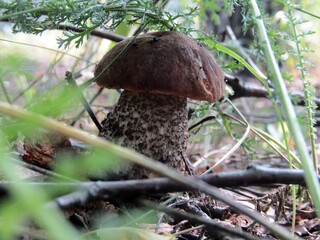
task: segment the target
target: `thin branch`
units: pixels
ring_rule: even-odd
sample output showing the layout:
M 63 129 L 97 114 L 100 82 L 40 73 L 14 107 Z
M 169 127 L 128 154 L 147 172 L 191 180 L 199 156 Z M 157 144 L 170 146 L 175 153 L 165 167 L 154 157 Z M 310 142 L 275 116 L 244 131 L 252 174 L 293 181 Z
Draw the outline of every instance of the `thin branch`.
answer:
M 46 176 L 62 180 L 63 181 L 65 181 L 78 182 L 78 181 L 69 177 L 62 175 L 50 170 L 48 170 L 26 162 L 14 159 L 10 159 L 10 160 L 18 165 L 26 168 L 41 174 L 45 176 Z M 1 185 L 1 182 L 0 184 Z M 1 189 L 1 186 L 0 187 Z
M 92 30 L 94 31 L 91 31 L 90 35 L 102 38 L 111 40 L 112 41 L 119 42 L 125 39 L 126 37 L 110 32 L 106 31 L 96 30 Z M 82 29 L 74 26 L 61 24 L 62 25 L 59 25 L 54 29 L 66 31 L 70 31 L 80 33 L 85 31 L 85 29 Z M 7 22 L 12 23 L 8 20 L 10 19 L 0 19 L 0 22 Z
M 122 36 L 111 32 L 96 30 L 92 30 L 90 34 L 93 36 L 96 36 L 101 38 L 108 39 L 112 41 L 119 42 L 125 39 L 126 38 Z M 68 25 L 60 25 L 56 28 L 59 30 L 71 31 L 80 33 L 86 30 L 83 29 Z
M 204 224 L 209 232 L 214 235 L 218 234 L 221 231 L 225 233 L 231 234 L 233 236 L 241 237 L 241 238 L 250 240 L 254 240 L 259 239 L 259 238 L 252 236 L 247 233 L 235 228 L 229 227 L 218 222 L 215 222 L 211 219 L 206 218 L 190 213 L 184 213 L 175 209 L 156 204 L 152 202 L 148 201 L 144 200 L 146 201 L 140 201 L 140 203 L 146 206 L 165 213 L 175 218 L 177 218 L 183 220 L 187 220 L 193 223 L 200 224 Z
M 192 190 L 189 186 L 184 186 L 166 178 L 158 178 L 156 179 L 137 180 L 117 181 L 78 182 L 55 183 L 43 182 L 15 183 L 4 181 L 0 182 L 0 190 L 4 191 L 9 188 L 11 184 L 22 184 L 31 185 L 34 187 L 60 189 L 58 190 L 75 189 L 81 189 L 82 195 L 74 194 L 60 197 L 57 201 L 65 203 L 76 204 L 81 202 L 83 204 L 92 199 L 100 199 L 109 200 L 113 198 L 128 198 L 132 199 L 132 196 L 139 197 L 147 195 Z M 256 185 L 283 184 L 296 184 L 304 186 L 305 185 L 304 174 L 302 170 L 281 169 L 260 167 L 255 166 L 247 169 L 238 171 L 217 173 L 194 177 L 188 177 L 193 181 L 198 180 L 202 180 L 213 186 L 220 187 L 234 187 Z M 60 208 L 67 208 L 71 205 L 58 204 Z M 320 176 L 317 177 L 320 183 Z M 70 200 L 71 195 L 74 200 Z
M 74 126 L 78 120 L 79 120 L 86 111 L 84 108 L 74 119 L 70 125 L 70 126 Z M 102 92 L 103 90 L 103 88 L 99 88 L 99 89 L 95 95 L 90 99 L 89 104 L 91 105 Z
M 234 92 L 234 95 L 228 97 L 232 100 L 237 98 L 246 97 L 268 98 L 268 94 L 269 95 L 267 91 L 264 87 L 256 85 L 257 84 L 247 83 L 245 84 L 246 81 L 242 80 L 239 76 L 233 76 L 225 73 L 225 77 L 229 86 L 231 86 Z M 292 99 L 297 99 L 297 101 L 292 101 L 295 105 L 304 106 L 305 106 L 305 102 L 304 97 L 302 93 L 294 93 L 296 94 L 292 94 Z M 318 107 L 320 110 L 320 100 L 319 98 L 315 98 L 315 103 Z
M 77 94 L 81 102 L 91 118 L 94 123 L 100 132 L 102 129 L 102 127 L 100 123 L 97 119 L 90 106 L 76 82 L 71 72 L 67 71 L 65 75 L 65 80 L 73 87 Z
M 250 167 L 249 169 L 227 173 L 227 172 L 216 174 L 211 174 L 189 178 L 194 180 L 200 180 L 200 179 L 213 186 L 220 187 L 231 187 L 255 185 L 276 184 L 294 184 L 305 185 L 304 174 L 302 170 L 278 169 L 273 169 L 261 167 Z M 91 182 L 83 183 L 83 186 L 89 189 L 94 189 L 94 197 L 103 196 L 107 198 L 114 197 L 128 197 L 146 195 L 180 191 L 193 190 L 190 187 L 181 185 L 169 179 L 163 178 L 157 179 L 135 180 L 108 182 Z M 320 182 L 320 176 L 318 178 Z M 76 182 L 74 185 L 78 185 Z

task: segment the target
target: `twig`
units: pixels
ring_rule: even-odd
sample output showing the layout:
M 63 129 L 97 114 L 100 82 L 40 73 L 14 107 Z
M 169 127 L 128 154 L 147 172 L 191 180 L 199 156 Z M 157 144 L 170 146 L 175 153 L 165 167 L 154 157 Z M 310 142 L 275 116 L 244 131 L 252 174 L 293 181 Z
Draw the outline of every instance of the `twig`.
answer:
M 66 181 L 77 182 L 77 180 L 73 179 L 63 175 L 57 173 L 40 167 L 34 165 L 29 163 L 14 159 L 12 159 L 10 160 L 16 163 L 16 164 L 29 169 L 33 171 L 37 172 L 46 176 L 52 177 Z
M 238 76 L 233 76 L 225 73 L 225 77 L 229 86 L 231 86 L 234 92 L 234 95 L 228 97 L 232 100 L 237 98 L 246 97 L 267 98 L 269 94 L 265 88 L 261 86 L 261 87 L 255 84 L 248 83 L 244 84 L 244 82 L 247 82 L 243 80 Z M 297 99 L 297 101 L 292 100 L 293 104 L 301 106 L 305 106 L 305 102 L 304 97 L 302 93 L 296 93 L 291 95 L 293 99 Z M 320 110 L 320 100 L 319 98 L 315 98 L 315 103 L 318 107 Z
M 156 204 L 152 202 L 144 200 L 145 201 L 140 201 L 140 203 L 146 206 L 165 213 L 171 216 L 176 218 L 185 220 L 186 219 L 193 223 L 200 224 L 202 224 L 206 226 L 208 231 L 215 234 L 219 231 L 230 234 L 234 236 L 240 237 L 244 239 L 252 240 L 260 239 L 258 238 L 250 235 L 240 230 L 223 225 L 210 219 L 201 217 L 194 214 L 188 213 L 184 213 L 175 209 Z
M 72 123 L 69 125 L 74 126 L 75 124 L 81 117 L 86 111 L 84 108 L 74 119 Z M 101 92 L 102 94 L 103 88 L 100 88 L 98 91 L 92 98 L 89 102 L 89 104 L 92 104 L 99 95 L 100 97 Z
M 71 72 L 67 71 L 65 75 L 66 76 L 65 78 L 68 83 L 72 86 L 77 93 L 84 107 L 88 113 L 92 120 L 95 124 L 99 131 L 103 130 L 102 129 L 102 127 L 100 123 L 97 119 L 91 108 L 83 94 L 77 84 Z
M 84 203 L 92 199 L 100 199 L 109 200 L 113 198 L 128 198 L 132 199 L 132 196 L 140 197 L 145 195 L 192 190 L 190 187 L 181 185 L 167 178 L 159 178 L 155 179 L 139 180 L 115 181 L 82 182 L 51 183 L 49 182 L 41 182 L 19 183 L 20 184 L 32 185 L 34 187 L 58 188 L 62 190 L 71 188 L 76 189 L 83 189 L 80 191 L 84 192 L 87 199 L 82 201 Z M 283 184 L 296 184 L 304 186 L 305 185 L 304 174 L 302 170 L 296 170 L 259 167 L 255 166 L 245 170 L 230 172 L 226 172 L 214 174 L 210 174 L 194 177 L 188 177 L 194 181 L 202 180 L 212 185 L 218 187 L 234 187 L 256 185 Z M 0 184 L 0 189 L 4 190 L 9 188 L 11 184 L 19 184 L 17 183 L 2 181 Z M 68 208 L 70 205 L 58 205 L 62 208 Z M 61 199 L 69 198 L 69 194 L 68 196 L 62 196 Z M 73 202 L 69 200 L 67 200 L 60 201 L 65 202 Z M 320 176 L 318 176 L 318 180 L 320 181 Z M 84 199 L 82 195 L 80 199 Z
M 200 125 L 201 125 L 206 122 L 209 121 L 216 119 L 216 116 L 210 116 L 206 117 L 202 119 L 198 122 L 194 124 L 188 128 L 188 131 L 190 131 L 195 128 L 199 126 Z
M 178 236 L 183 234 L 188 233 L 195 230 L 204 228 L 204 225 L 200 225 L 198 226 L 182 230 L 173 234 L 176 236 Z
M 90 35 L 100 37 L 106 39 L 113 40 L 111 41 L 119 42 L 125 39 L 126 38 L 122 36 L 111 32 L 96 30 L 94 30 L 90 32 Z M 65 25 L 61 24 L 62 25 L 58 25 L 55 29 L 60 30 L 77 32 L 78 34 L 86 30 L 79 28 L 69 25 Z M 9 19 L 0 19 L 0 22 L 10 22 Z
M 102 38 L 111 40 L 117 42 L 119 42 L 125 39 L 126 38 L 122 36 L 111 32 L 102 31 L 96 30 L 94 30 L 89 33 L 93 36 L 101 37 Z M 84 31 L 84 29 L 81 29 L 73 26 L 67 25 L 60 25 L 56 28 L 59 30 L 71 31 L 80 33 Z

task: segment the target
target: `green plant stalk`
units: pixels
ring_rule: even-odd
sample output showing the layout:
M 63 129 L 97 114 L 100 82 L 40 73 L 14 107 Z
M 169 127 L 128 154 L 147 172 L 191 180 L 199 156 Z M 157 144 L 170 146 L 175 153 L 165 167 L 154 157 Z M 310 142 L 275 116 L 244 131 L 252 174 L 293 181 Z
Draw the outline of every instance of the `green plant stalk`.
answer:
M 273 95 L 273 90 L 271 90 L 267 83 L 267 79 L 257 71 L 239 55 L 233 51 L 219 44 L 214 42 L 211 40 L 207 40 L 207 44 L 209 44 L 210 48 L 214 48 L 218 50 L 227 54 L 235 59 L 248 69 L 265 87 L 270 97 Z M 284 158 L 287 159 L 291 167 L 292 166 L 292 162 L 290 156 L 292 155 L 290 150 L 289 148 L 288 139 L 284 136 L 286 147 L 286 148 L 281 147 L 286 150 L 288 154 L 288 158 Z M 280 122 L 282 129 L 284 133 L 284 126 L 282 117 L 278 106 L 275 101 L 274 103 L 274 107 Z M 294 158 L 298 163 L 297 158 Z
M 42 127 L 47 129 L 81 141 L 98 149 L 103 149 L 121 157 L 124 160 L 130 161 L 134 163 L 147 168 L 162 176 L 167 177 L 185 186 L 187 186 L 194 190 L 200 191 L 209 195 L 216 199 L 221 201 L 229 205 L 236 210 L 245 214 L 264 226 L 282 239 L 290 240 L 295 239 L 301 239 L 298 237 L 294 236 L 287 230 L 283 227 L 270 222 L 265 218 L 256 212 L 248 209 L 247 207 L 229 198 L 226 198 L 224 194 L 220 193 L 218 189 L 200 180 L 195 181 L 179 173 L 172 169 L 170 169 L 164 165 L 132 150 L 121 147 L 90 134 L 83 132 L 72 127 L 63 125 L 58 122 L 38 114 L 31 113 L 9 104 L 0 102 L 0 112 L 6 115 L 20 120 L 38 127 Z
M 210 40 L 206 39 L 205 40 L 211 50 L 214 49 L 223 52 L 227 54 L 235 59 L 248 69 L 265 87 L 267 90 L 270 97 L 273 93 L 273 92 L 269 87 L 267 83 L 267 79 L 263 76 L 257 71 L 244 59 L 239 55 L 233 51 L 209 39 Z M 280 143 L 273 139 L 274 142 L 283 149 L 285 149 L 288 151 L 290 156 L 293 156 L 294 160 L 300 165 L 300 163 L 299 159 L 295 156 L 291 152 L 288 147 L 286 148 Z M 279 108 L 278 107 L 276 103 L 274 103 L 274 106 L 276 110 L 278 116 L 280 120 L 282 119 Z M 281 120 L 281 126 L 283 130 L 284 128 L 283 123 Z M 285 137 L 286 143 L 287 147 L 288 146 L 288 142 L 286 138 Z M 267 137 L 269 138 L 272 136 L 268 135 Z M 242 122 L 244 126 L 246 124 Z M 258 130 L 252 129 L 253 130 L 257 131 Z
M 256 18 L 257 32 L 264 49 L 265 54 L 268 68 L 273 78 L 273 81 L 278 92 L 277 92 L 282 103 L 284 112 L 288 123 L 289 128 L 291 133 L 301 160 L 302 167 L 305 172 L 306 183 L 309 190 L 315 206 L 317 210 L 317 214 L 320 218 L 320 186 L 309 155 L 306 144 L 293 107 L 282 77 L 281 73 L 278 66 L 274 55 L 272 49 L 267 33 L 266 29 L 263 22 L 259 8 L 255 0 L 250 0 L 251 8 L 252 6 L 253 13 Z
M 310 97 L 311 99 L 310 92 L 307 90 L 310 89 L 309 82 L 307 81 L 305 72 L 303 68 L 303 63 L 302 58 L 302 54 L 297 35 L 297 31 L 295 26 L 293 22 L 292 23 L 293 35 L 296 40 L 295 42 L 296 48 L 298 55 L 298 59 L 300 68 L 301 80 L 303 84 L 305 101 L 305 104 L 307 112 L 307 124 L 310 136 L 311 150 L 313 160 L 314 168 L 317 169 L 317 160 L 315 142 L 315 133 L 313 125 L 313 116 L 311 108 L 312 108 L 312 102 L 310 102 Z M 292 11 L 290 9 L 288 14 L 292 15 Z
M 274 108 L 279 119 L 279 122 L 282 130 L 284 142 L 285 142 L 285 149 L 287 154 L 288 164 L 289 162 L 289 167 L 291 170 L 294 166 L 292 160 L 292 158 L 290 152 L 289 142 L 289 138 L 286 134 L 286 132 L 282 115 L 278 105 L 274 100 L 273 102 Z M 296 220 L 296 204 L 297 200 L 296 189 L 294 185 L 292 185 L 290 186 L 291 190 L 291 195 L 293 200 L 292 203 L 292 216 L 291 231 L 294 232 Z
M 204 175 L 210 173 L 215 167 L 219 165 L 227 159 L 232 154 L 238 149 L 247 137 L 251 129 L 251 127 L 250 125 L 242 114 L 236 106 L 227 98 L 225 98 L 225 101 L 229 103 L 232 108 L 239 114 L 243 121 L 246 127 L 246 129 L 243 135 L 230 150 L 212 166 L 203 173 L 201 174 Z M 219 112 L 219 113 L 223 115 L 223 113 L 219 105 L 217 103 L 216 105 Z
M 246 60 L 236 53 L 228 48 L 221 45 L 211 40 L 206 40 L 206 42 L 208 45 L 210 50 L 215 49 L 219 51 L 223 52 L 227 54 L 235 59 L 250 71 L 268 90 L 266 79 L 253 68 Z
M 30 13 L 38 11 L 43 11 L 47 8 L 41 7 L 39 8 L 30 9 L 22 11 L 21 11 L 14 13 L 1 16 L 0 17 L 0 21 L 6 20 L 13 17 L 21 15 L 26 13 Z
M 294 7 L 295 10 L 302 12 L 315 18 L 320 19 L 320 16 L 309 12 L 305 10 L 298 7 Z
M 276 152 L 284 159 L 289 162 L 288 158 L 282 154 L 279 149 L 274 145 L 276 145 L 283 150 L 286 150 L 286 147 L 280 142 L 267 133 L 257 128 L 253 127 L 251 127 L 251 131 L 265 142 Z M 246 123 L 238 119 L 233 116 L 226 113 L 222 113 L 224 117 L 225 116 L 228 117 L 241 124 L 246 127 Z M 290 155 L 301 168 L 301 164 L 300 161 L 296 155 L 291 151 L 289 153 Z M 294 168 L 297 169 L 297 167 L 293 165 Z
M 292 185 L 290 186 L 291 188 L 291 193 L 293 198 L 292 207 L 292 216 L 291 231 L 294 232 L 295 232 L 296 220 L 297 213 L 296 215 L 297 209 L 297 185 Z
M 315 131 L 313 125 L 313 116 L 311 108 L 312 108 L 312 102 L 310 102 L 310 98 L 311 98 L 309 90 L 310 86 L 307 80 L 306 79 L 305 71 L 303 69 L 302 55 L 298 39 L 297 34 L 296 28 L 294 22 L 292 21 L 291 20 L 293 18 L 291 9 L 289 9 L 288 13 L 291 19 L 289 19 L 292 25 L 294 40 L 295 38 L 296 49 L 298 53 L 297 56 L 299 62 L 301 77 L 302 83 L 303 81 L 304 92 L 305 102 L 307 113 L 307 124 L 309 131 L 312 157 L 315 170 L 316 172 L 317 170 L 317 161 L 315 145 Z M 296 191 L 296 186 L 292 185 L 291 188 L 292 195 L 294 196 L 292 205 L 293 207 L 292 220 L 292 224 L 291 228 L 293 232 L 295 228 L 296 210 L 297 200 L 296 195 L 297 189 Z M 288 2 L 289 7 L 290 5 L 289 0 Z
M 320 19 L 320 16 L 312 13 L 308 11 L 303 9 L 299 6 L 300 7 L 294 6 L 293 7 L 294 9 L 301 12 L 306 14 L 315 18 Z M 276 0 L 274 1 L 280 4 L 283 4 L 283 1 L 281 0 Z
M 285 142 L 286 151 L 290 169 L 291 169 L 294 167 L 290 153 L 289 140 L 285 133 L 285 130 L 283 118 L 282 118 L 280 110 L 276 102 L 274 102 L 275 109 L 276 113 L 279 118 L 279 120 L 283 134 L 283 138 Z M 296 206 L 297 200 L 296 189 L 295 185 L 292 185 L 290 186 L 292 198 L 293 199 L 292 204 L 292 216 L 291 231 L 294 232 L 296 221 Z
M 280 142 L 274 138 L 269 134 L 257 128 L 253 128 L 254 133 L 261 138 L 265 138 L 263 139 L 268 140 L 274 143 L 272 143 L 272 144 L 268 143 L 274 150 L 278 152 L 278 154 L 282 156 L 282 153 L 277 150 L 273 144 L 275 144 L 276 145 L 283 150 L 287 150 L 286 146 L 284 145 Z M 298 157 L 289 149 L 289 154 L 291 157 L 295 162 L 298 166 L 296 166 L 292 163 L 293 168 L 298 169 L 296 168 L 301 168 L 301 163 Z M 288 163 L 289 163 L 289 159 L 286 157 L 284 157 Z
M 2 78 L 0 76 L 0 86 L 1 90 L 3 93 L 5 97 L 5 100 L 9 103 L 11 104 L 12 102 L 10 99 L 10 98 L 3 82 Z

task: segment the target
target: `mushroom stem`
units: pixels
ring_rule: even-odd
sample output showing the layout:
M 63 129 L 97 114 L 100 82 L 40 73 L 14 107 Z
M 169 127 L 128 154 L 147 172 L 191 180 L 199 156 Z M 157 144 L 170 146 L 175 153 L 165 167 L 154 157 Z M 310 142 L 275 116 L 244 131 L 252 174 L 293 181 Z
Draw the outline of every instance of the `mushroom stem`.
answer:
M 106 119 L 102 123 L 102 130 L 99 135 L 117 144 L 136 150 L 138 152 L 163 163 L 170 167 L 184 171 L 186 170 L 186 164 L 184 160 L 187 147 L 188 138 L 187 125 L 187 98 L 181 97 L 158 94 L 142 93 L 136 93 L 125 90 L 121 95 L 113 111 L 108 114 Z M 140 179 L 153 177 L 151 172 L 138 166 L 123 163 L 115 172 L 117 178 L 126 179 Z

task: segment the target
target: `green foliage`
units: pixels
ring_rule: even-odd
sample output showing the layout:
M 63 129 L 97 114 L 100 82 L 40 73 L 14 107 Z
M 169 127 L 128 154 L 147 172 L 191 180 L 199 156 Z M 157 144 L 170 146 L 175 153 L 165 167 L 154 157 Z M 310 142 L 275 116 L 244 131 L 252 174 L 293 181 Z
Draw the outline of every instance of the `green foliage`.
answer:
M 75 160 L 73 155 L 70 155 L 70 153 L 65 153 L 59 156 L 58 155 L 57 163 L 54 170 L 63 176 L 66 176 L 73 179 L 82 180 L 89 177 L 91 178 L 93 177 L 97 179 L 103 179 L 106 175 L 106 174 L 110 169 L 114 169 L 117 165 L 122 164 L 126 164 L 122 161 L 120 161 L 119 156 L 116 155 L 110 152 L 111 153 L 106 154 L 106 152 L 100 149 L 91 149 L 86 153 L 79 156 Z M 76 163 L 77 168 L 74 167 Z
M 211 108 L 211 104 L 210 103 L 206 101 L 203 101 L 199 103 L 195 108 L 193 114 L 193 118 L 202 118 L 206 116 L 209 112 Z
M 20 233 L 23 225 L 28 221 L 32 221 L 47 230 L 51 239 L 59 239 L 61 240 L 67 238 L 72 239 L 76 236 L 75 232 L 57 210 L 52 208 L 47 208 L 43 205 L 49 201 L 49 194 L 42 190 L 35 189 L 31 186 L 29 187 L 21 186 L 18 184 L 14 184 L 10 190 L 10 196 L 7 200 L 7 204 L 2 204 L 0 208 L 1 223 L 0 234 L 1 238 L 6 239 L 15 239 L 16 234 Z M 16 173 L 12 160 L 9 156 L 11 151 L 4 138 L 0 138 L 0 163 L 1 171 L 5 176 L 7 180 L 16 181 L 19 177 Z M 59 231 L 53 230 L 57 228 L 61 230 Z M 4 135 L 0 131 L 0 135 Z
M 298 123 L 297 118 L 290 99 L 281 74 L 279 67 L 277 63 L 276 54 L 274 54 L 272 47 L 274 43 L 269 39 L 265 25 L 263 19 L 260 18 L 261 14 L 260 9 L 256 1 L 252 0 L 248 2 L 250 2 L 250 6 L 254 17 L 256 17 L 256 25 L 258 32 L 259 40 L 262 44 L 262 45 L 266 59 L 266 62 L 268 69 L 270 75 L 273 80 L 275 90 L 275 96 L 281 101 L 283 110 L 286 117 L 289 128 L 295 143 L 298 151 L 301 158 L 301 164 L 306 174 L 306 182 L 308 186 L 314 202 L 317 209 L 320 209 L 320 190 L 319 183 L 317 179 L 316 171 L 312 165 L 305 140 L 304 139 L 301 129 Z M 282 127 L 282 131 L 285 132 L 284 124 L 279 107 L 275 103 L 275 110 L 280 120 L 280 123 Z M 290 151 L 287 137 L 285 138 L 287 149 L 287 154 Z M 301 70 L 305 67 L 300 63 L 299 67 Z M 305 99 L 305 101 L 309 101 L 309 99 Z M 295 38 L 297 42 L 297 37 L 295 37 Z M 312 118 L 310 115 L 308 117 Z
M 17 84 L 21 91 L 26 87 L 24 79 L 30 81 L 34 79 L 34 77 L 31 73 L 27 71 L 26 66 L 27 61 L 29 65 L 33 64 L 21 53 L 5 51 L 1 51 L 0 54 L 0 100 L 5 101 L 9 103 L 13 102 L 15 96 L 7 92 L 7 88 L 6 85 L 13 84 Z M 29 91 L 26 96 L 29 100 L 34 96 L 34 91 Z
M 316 130 L 314 126 L 315 120 L 314 121 L 315 113 L 316 108 L 317 110 L 317 106 L 315 103 L 315 89 L 310 83 L 307 79 L 308 75 L 306 67 L 308 65 L 313 65 L 307 61 L 303 54 L 305 54 L 314 51 L 307 46 L 303 46 L 303 41 L 305 37 L 315 33 L 314 31 L 306 31 L 298 34 L 297 27 L 309 21 L 299 19 L 293 15 L 293 10 L 299 6 L 295 5 L 289 0 L 283 2 L 284 5 L 287 10 L 286 12 L 286 16 L 288 20 L 292 27 L 292 34 L 287 36 L 287 40 L 295 43 L 295 49 L 293 49 L 289 52 L 293 57 L 297 59 L 297 64 L 296 69 L 300 71 L 301 76 L 301 80 L 303 84 L 306 110 L 306 115 L 308 131 L 310 138 L 311 142 L 312 156 L 315 169 L 317 165 L 316 148 L 315 142 L 316 134 L 315 136 Z
M 26 33 L 39 34 L 50 29 L 64 28 L 62 25 L 71 25 L 79 28 L 83 30 L 81 33 L 64 31 L 64 37 L 58 39 L 59 46 L 69 47 L 73 41 L 78 48 L 85 40 L 89 38 L 91 32 L 95 29 L 115 30 L 123 21 L 128 25 L 141 24 L 147 24 L 148 28 L 160 30 L 166 29 L 169 30 L 179 30 L 185 32 L 189 32 L 190 22 L 197 8 L 190 8 L 188 12 L 182 12 L 174 15 L 159 8 L 150 1 L 146 0 L 109 0 L 104 2 L 94 1 L 70 0 L 66 1 L 62 0 L 53 0 L 37 1 L 22 0 L 18 1 L 2 1 L 0 8 L 2 8 L 2 17 L 0 14 L 0 20 L 8 19 L 14 23 L 13 32 L 22 32 Z M 183 22 L 186 24 L 184 28 Z
M 47 133 L 40 129 L 38 124 L 33 124 L 27 121 L 19 121 L 15 122 L 0 115 L 0 161 L 1 177 L 9 181 L 16 182 L 17 184 L 12 184 L 8 198 L 0 204 L 0 239 L 14 239 L 20 234 L 28 234 L 34 237 L 40 236 L 41 239 L 75 239 L 83 234 L 74 228 L 54 205 L 50 204 L 50 201 L 61 194 L 65 194 L 65 190 L 59 187 L 54 190 L 49 188 L 41 188 L 34 186 L 27 186 L 18 184 L 31 180 L 19 180 L 22 176 L 17 173 L 16 166 L 14 162 L 15 158 L 11 155 L 12 149 L 11 143 L 17 136 L 17 132 L 26 139 L 30 139 L 42 143 L 41 139 Z M 68 152 L 56 155 L 54 171 L 64 178 L 52 177 L 51 181 L 58 182 L 72 181 L 85 180 L 89 177 L 104 177 L 107 171 L 112 167 L 119 163 L 119 157 L 113 152 L 106 151 L 106 149 L 97 148 L 95 149 L 88 149 L 88 152 L 78 153 L 78 155 L 74 152 L 68 153 Z M 96 219 L 100 229 L 106 227 L 105 232 L 110 226 L 117 227 L 121 226 L 129 222 L 128 218 L 122 217 L 108 222 L 102 226 L 101 224 L 107 219 Z M 48 100 L 40 98 L 36 100 L 37 106 L 36 110 L 39 114 L 52 116 L 50 111 L 48 111 Z M 61 107 L 55 113 L 60 115 L 65 113 L 62 110 L 65 105 L 66 98 L 71 96 L 62 94 L 55 97 L 54 102 Z M 39 228 L 46 231 L 46 236 L 37 231 L 30 231 L 30 227 L 35 229 Z M 154 223 L 153 219 L 141 219 L 142 222 Z M 130 220 L 138 213 L 132 213 Z M 88 236 L 81 239 L 90 239 Z M 14 139 L 11 135 L 16 135 Z M 139 215 L 143 214 L 139 211 Z
M 263 11 L 260 17 L 255 17 L 250 10 L 249 1 L 224 1 L 218 5 L 218 1 L 193 1 L 197 6 L 179 11 L 174 14 L 163 9 L 160 4 L 154 5 L 152 1 L 142 0 L 108 0 L 104 1 L 58 0 L 20 0 L 18 1 L 0 1 L 0 20 L 8 20 L 13 22 L 13 31 L 35 34 L 40 34 L 47 30 L 60 28 L 64 25 L 71 25 L 83 30 L 82 32 L 65 31 L 63 37 L 58 39 L 59 45 L 69 49 L 74 43 L 77 48 L 87 40 L 94 29 L 111 30 L 123 34 L 127 34 L 131 26 L 142 26 L 146 28 L 158 30 L 174 30 L 190 34 L 196 32 L 200 39 L 210 50 L 219 52 L 228 56 L 232 59 L 224 65 L 224 69 L 230 71 L 247 68 L 261 82 L 268 91 L 270 99 L 280 102 L 277 94 L 270 90 L 270 81 L 273 77 L 270 71 L 268 79 L 232 49 L 216 42 L 200 31 L 194 29 L 194 19 L 198 17 L 204 19 L 205 11 L 210 10 L 212 14 L 212 19 L 215 23 L 219 22 L 218 11 L 226 11 L 231 14 L 235 6 L 242 5 L 243 23 L 243 31 L 252 31 L 254 36 L 258 36 L 256 26 L 257 20 L 262 20 L 266 23 L 269 37 L 272 47 L 272 51 L 278 62 L 282 61 L 285 41 L 292 41 L 295 45 L 295 49 L 290 49 L 290 55 L 298 60 L 297 69 L 301 72 L 306 102 L 308 128 L 311 139 L 316 134 L 313 127 L 315 107 L 314 100 L 315 91 L 307 79 L 307 61 L 303 54 L 313 51 L 304 42 L 304 38 L 313 32 L 299 32 L 295 30 L 304 22 L 294 17 L 293 11 L 299 7 L 287 1 L 277 1 L 284 5 L 286 13 L 293 30 L 280 31 L 275 28 L 274 18 Z M 23 188 L 17 183 L 11 191 L 8 201 L 0 206 L 0 238 L 13 239 L 15 235 L 26 232 L 26 222 L 32 222 L 48 231 L 48 239 L 74 239 L 80 236 L 84 239 L 88 239 L 69 224 L 56 208 L 48 207 L 47 203 L 64 190 L 58 190 L 53 193 L 50 189 L 31 188 Z M 53 171 L 74 181 L 85 179 L 89 176 L 103 175 L 108 169 L 113 168 L 120 158 L 113 150 L 108 151 L 97 148 L 77 156 L 66 153 L 57 156 L 58 165 L 54 166 Z M 70 89 L 61 78 L 54 86 L 35 94 L 34 90 L 29 90 L 25 108 L 38 114 L 54 118 L 62 119 L 77 109 L 80 104 L 76 93 Z M 13 139 L 17 139 L 21 135 L 27 138 L 41 138 L 43 131 L 35 123 L 12 119 L 0 114 L 0 163 L 1 173 L 10 180 L 17 181 L 19 176 L 15 176 L 12 161 L 12 151 Z M 244 125 L 236 124 L 225 117 L 218 118 L 203 125 L 204 131 L 198 131 L 197 140 L 210 137 L 209 148 L 211 139 L 220 138 L 215 130 L 223 125 L 225 131 L 235 142 L 239 142 L 248 155 L 253 155 L 257 143 L 257 137 L 248 137 L 248 133 L 251 127 L 244 119 Z M 11 103 L 14 98 L 7 90 L 6 85 L 8 81 L 16 81 L 22 90 L 26 87 L 19 83 L 19 76 L 23 76 L 29 80 L 34 80 L 33 75 L 23 69 L 26 59 L 23 55 L 14 53 L 0 57 L 0 100 Z M 264 68 L 268 65 L 264 51 L 265 43 L 255 38 L 251 53 L 255 62 L 260 63 L 259 67 Z M 136 217 L 141 214 L 127 213 L 128 218 L 122 217 L 116 220 L 101 219 L 97 223 L 97 227 L 121 227 L 129 222 L 130 216 Z M 209 116 L 212 112 L 212 105 L 206 102 L 200 102 L 195 108 L 192 121 Z M 287 150 L 289 158 L 292 154 L 287 143 L 287 148 L 281 144 L 281 150 Z M 281 73 L 288 79 L 293 80 L 289 73 Z M 155 216 L 153 216 L 145 222 L 155 222 Z M 243 126 L 248 128 L 241 138 Z M 279 109 L 275 103 L 275 109 L 280 117 Z M 52 181 L 62 181 L 58 178 L 52 178 Z M 289 131 L 283 127 L 283 132 Z M 261 3 L 260 10 L 264 9 Z M 281 123 L 286 123 L 281 118 Z
M 237 0 L 225 0 L 221 1 L 211 0 L 192 0 L 198 7 L 199 5 L 199 13 L 198 17 L 199 17 L 201 22 L 204 22 L 206 19 L 209 20 L 213 21 L 216 25 L 219 25 L 220 21 L 219 13 L 224 12 L 225 12 L 229 15 L 230 15 L 234 12 L 234 8 L 239 5 Z M 209 12 L 211 16 L 211 19 L 207 19 L 209 17 L 206 14 L 206 12 Z

